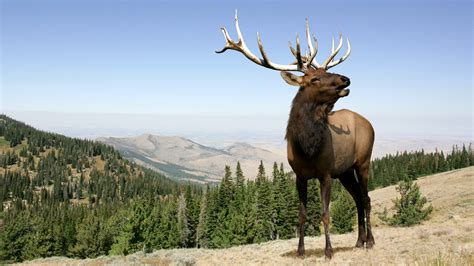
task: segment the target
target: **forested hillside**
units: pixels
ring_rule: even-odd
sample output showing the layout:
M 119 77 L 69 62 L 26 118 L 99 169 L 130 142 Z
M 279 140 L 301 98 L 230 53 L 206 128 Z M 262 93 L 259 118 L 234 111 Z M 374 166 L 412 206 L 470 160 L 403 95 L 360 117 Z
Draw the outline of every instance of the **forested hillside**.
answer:
M 275 163 L 271 173 L 267 174 L 261 163 L 254 181 L 248 180 L 237 163 L 234 171 L 227 165 L 221 185 L 201 187 L 175 183 L 156 173 L 129 162 L 111 147 L 92 141 L 75 139 L 37 130 L 3 115 L 0 119 L 0 197 L 1 203 L 0 224 L 0 261 L 7 262 L 27 260 L 39 257 L 64 256 L 84 258 L 112 254 L 127 254 L 142 250 L 146 252 L 157 249 L 184 247 L 217 248 L 243 244 L 258 243 L 275 239 L 288 239 L 296 236 L 298 208 L 298 198 L 293 174 Z M 395 184 L 399 180 L 474 165 L 473 151 L 470 147 L 454 148 L 451 154 L 417 152 L 392 155 L 374 161 L 372 167 L 371 188 Z M 316 235 L 320 234 L 320 203 L 317 181 L 312 179 L 309 187 L 307 235 Z M 344 191 L 335 179 L 333 190 L 334 206 Z
M 111 147 L 94 141 L 70 138 L 56 134 L 40 131 L 1 114 L 0 119 L 0 212 L 0 261 L 17 261 L 42 256 L 84 254 L 78 238 L 81 228 L 90 228 L 87 224 L 90 220 L 108 217 L 131 202 L 144 198 L 154 198 L 165 197 L 178 191 L 178 184 L 157 173 L 123 159 L 121 155 Z M 113 240 L 96 233 L 104 239 L 100 245 L 106 246 Z M 89 257 L 95 253 L 87 253 Z
M 369 182 L 369 190 L 379 187 L 386 187 L 406 178 L 414 179 L 420 176 L 430 175 L 436 173 L 462 168 L 474 165 L 474 151 L 471 143 L 466 148 L 465 144 L 461 147 L 453 146 L 451 153 L 445 155 L 443 151 L 427 153 L 423 151 L 411 152 L 402 152 L 392 155 L 387 155 L 381 158 L 378 158 L 372 161 Z

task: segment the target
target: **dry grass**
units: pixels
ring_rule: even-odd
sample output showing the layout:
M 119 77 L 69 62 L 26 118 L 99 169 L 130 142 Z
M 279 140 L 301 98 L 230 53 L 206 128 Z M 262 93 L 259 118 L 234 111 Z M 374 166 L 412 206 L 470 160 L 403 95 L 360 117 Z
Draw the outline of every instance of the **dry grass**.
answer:
M 333 260 L 325 260 L 324 255 L 324 237 L 305 237 L 306 254 L 303 259 L 296 256 L 297 239 L 271 241 L 266 243 L 241 246 L 218 250 L 196 249 L 185 249 L 159 250 L 149 254 L 138 253 L 127 256 L 105 257 L 83 260 L 75 260 L 63 258 L 51 258 L 31 261 L 25 264 L 34 265 L 189 265 L 332 265 L 474 265 L 474 195 L 474 167 L 471 167 L 422 178 L 417 181 L 423 194 L 428 197 L 435 210 L 429 220 L 420 225 L 409 227 L 390 227 L 382 224 L 374 217 L 374 235 L 376 243 L 375 247 L 370 250 L 353 248 L 357 237 L 356 233 L 331 236 L 333 248 L 335 252 Z M 371 192 L 374 212 L 381 211 L 384 207 L 391 208 L 393 199 L 398 195 L 393 186 Z

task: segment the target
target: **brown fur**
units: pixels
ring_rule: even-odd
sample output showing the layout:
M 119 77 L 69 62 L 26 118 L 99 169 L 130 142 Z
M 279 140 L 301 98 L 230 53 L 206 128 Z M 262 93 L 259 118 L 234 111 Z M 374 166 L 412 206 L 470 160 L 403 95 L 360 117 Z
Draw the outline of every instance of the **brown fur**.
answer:
M 325 115 L 325 106 L 314 103 L 298 103 L 298 95 L 293 102 L 293 106 L 290 113 L 285 139 L 292 144 L 299 153 L 304 155 L 309 158 L 313 157 L 314 155 L 318 153 L 323 138 L 323 134 L 327 127 L 327 119 Z
M 288 160 L 297 178 L 296 182 L 300 200 L 299 226 L 300 241 L 298 247 L 298 255 L 304 255 L 304 225 L 306 220 L 307 184 L 308 179 L 319 178 L 323 205 L 322 212 L 322 217 L 326 239 L 325 255 L 330 258 L 333 254 L 329 234 L 329 203 L 332 178 L 337 178 L 354 198 L 358 211 L 358 217 L 359 235 L 356 246 L 363 247 L 365 243 L 369 249 L 374 243 L 370 221 L 370 199 L 368 195 L 367 185 L 370 161 L 374 138 L 374 132 L 370 123 L 360 115 L 349 110 L 331 111 L 336 101 L 340 98 L 348 95 L 349 91 L 344 89 L 350 84 L 349 79 L 341 75 L 329 73 L 320 69 L 309 69 L 302 78 L 286 72 L 282 73 L 282 77 L 291 85 L 299 85 L 300 89 L 294 98 L 286 132 Z

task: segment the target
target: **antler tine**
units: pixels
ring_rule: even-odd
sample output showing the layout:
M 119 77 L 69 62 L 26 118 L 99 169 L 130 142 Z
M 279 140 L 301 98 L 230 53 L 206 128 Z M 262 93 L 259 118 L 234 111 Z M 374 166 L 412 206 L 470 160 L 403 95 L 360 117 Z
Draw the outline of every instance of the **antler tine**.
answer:
M 234 42 L 229 35 L 225 27 L 220 28 L 222 31 L 226 40 L 226 43 L 223 49 L 219 51 L 216 51 L 216 53 L 222 53 L 229 49 L 237 51 L 242 53 L 247 58 L 255 63 L 264 67 L 276 70 L 285 71 L 299 71 L 304 72 L 304 69 L 299 65 L 282 65 L 271 62 L 265 52 L 261 40 L 260 36 L 257 32 L 257 39 L 260 51 L 262 55 L 262 59 L 253 54 L 248 48 L 245 43 L 242 33 L 241 34 L 238 18 L 237 11 L 236 9 L 235 16 L 235 24 L 236 30 L 238 37 L 238 41 Z
M 306 67 L 308 67 L 313 64 L 315 67 L 319 68 L 320 66 L 318 62 L 315 59 L 318 49 L 318 44 L 316 39 L 314 35 L 313 34 L 313 38 L 315 42 L 315 48 L 313 48 L 312 40 L 311 40 L 309 24 L 308 18 L 306 18 L 306 36 L 310 55 L 307 57 L 308 61 L 306 63 Z
M 316 60 L 315 57 L 318 51 L 318 44 L 317 39 L 313 34 L 313 38 L 315 45 L 314 51 L 315 50 L 313 57 L 314 60 L 311 60 L 311 64 L 318 68 L 322 67 L 321 66 Z
M 340 34 L 339 39 L 339 43 L 337 47 L 326 60 L 322 65 L 323 68 L 327 69 L 329 68 L 327 68 L 329 64 L 334 58 L 337 54 L 341 48 L 342 46 L 342 34 Z
M 236 42 L 233 41 L 228 33 L 228 32 L 225 27 L 222 27 L 221 29 L 226 39 L 226 43 L 225 47 L 221 50 L 220 51 L 216 51 L 216 53 L 222 53 L 229 49 L 235 50 L 240 52 L 244 54 L 244 56 L 245 56 L 252 61 L 257 64 L 262 65 L 262 61 L 250 51 L 246 45 L 241 32 L 240 29 L 237 10 L 236 9 L 235 16 L 235 24 L 236 30 L 238 37 L 238 41 Z
M 233 42 L 228 33 L 225 27 L 221 27 L 221 31 L 222 31 L 224 36 L 226 40 L 226 43 L 223 49 L 215 51 L 217 53 L 222 53 L 226 51 L 228 49 L 233 49 L 232 46 L 233 46 Z
M 297 64 L 299 68 L 301 68 L 306 67 L 303 65 L 303 61 L 301 55 L 301 50 L 300 45 L 299 36 L 297 33 L 296 38 L 296 54 Z
M 314 53 L 314 49 L 311 41 L 310 31 L 308 18 L 306 18 L 306 36 L 308 44 L 308 46 L 310 53 Z
M 351 50 L 351 47 L 349 39 L 347 37 L 347 45 L 348 47 L 346 52 L 343 57 L 342 56 L 339 60 L 331 62 L 327 67 L 326 69 L 328 69 L 341 63 L 345 60 L 347 59 L 350 54 Z
M 294 57 L 295 56 L 296 58 L 296 51 L 292 46 L 292 45 L 290 41 L 288 41 L 288 43 L 290 50 Z
M 271 63 L 267 56 L 265 51 L 264 50 L 259 33 L 257 31 L 257 39 L 260 52 L 263 58 L 264 63 L 268 64 L 272 64 Z
M 332 42 L 331 53 L 334 53 L 335 48 L 335 44 L 334 37 L 332 37 Z M 331 61 L 334 61 L 334 57 L 333 60 Z
M 245 43 L 242 36 L 242 32 L 241 34 L 238 18 L 238 13 L 236 9 L 235 11 L 235 23 L 236 31 L 238 35 L 238 43 L 241 43 L 243 47 L 244 46 L 246 47 Z
M 229 49 L 240 51 L 241 51 L 240 47 L 238 45 L 241 41 L 241 35 L 238 36 L 238 42 L 236 43 L 233 41 L 228 32 L 226 28 L 224 26 L 220 28 L 226 40 L 226 44 L 225 44 L 224 48 L 218 51 L 214 51 L 217 53 L 222 53 Z M 235 16 L 236 28 L 238 28 L 239 29 L 238 31 L 240 34 L 240 29 L 238 27 L 238 20 L 237 9 L 235 12 Z
M 306 52 L 306 56 L 302 56 L 301 53 L 301 51 L 299 39 L 299 35 L 297 33 L 296 36 L 296 50 L 293 48 L 291 42 L 288 42 L 290 50 L 293 55 L 298 60 L 292 64 L 296 64 L 304 70 L 310 65 L 308 63 L 307 65 L 308 59 L 311 55 L 312 54 L 308 55 Z

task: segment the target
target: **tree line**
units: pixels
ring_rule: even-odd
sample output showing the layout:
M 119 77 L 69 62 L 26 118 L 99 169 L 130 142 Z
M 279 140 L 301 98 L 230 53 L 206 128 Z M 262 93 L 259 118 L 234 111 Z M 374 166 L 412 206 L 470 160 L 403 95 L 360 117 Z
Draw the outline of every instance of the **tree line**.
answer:
M 446 154 L 442 151 L 438 151 L 426 153 L 424 150 L 412 152 L 398 152 L 394 155 L 390 154 L 383 157 L 374 159 L 371 164 L 371 168 L 369 176 L 369 189 L 372 190 L 378 187 L 383 187 L 395 184 L 406 179 L 415 179 L 418 177 L 461 168 L 474 165 L 474 153 L 472 144 L 460 146 L 453 146 L 451 152 Z

